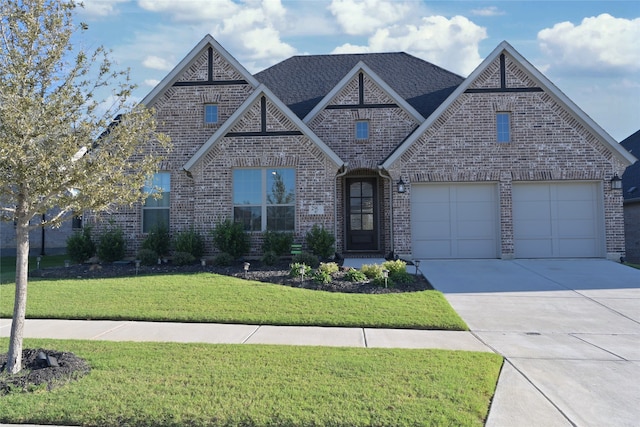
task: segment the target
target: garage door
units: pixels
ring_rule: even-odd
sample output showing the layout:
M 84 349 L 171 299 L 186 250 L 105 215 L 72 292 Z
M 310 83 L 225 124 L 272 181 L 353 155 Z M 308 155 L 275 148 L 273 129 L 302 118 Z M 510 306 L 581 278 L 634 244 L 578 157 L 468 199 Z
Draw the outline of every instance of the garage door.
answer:
M 600 194 L 600 187 L 598 183 L 514 183 L 512 189 L 515 256 L 519 258 L 595 257 L 604 256 L 602 201 Z
M 498 244 L 498 216 L 497 187 L 493 184 L 414 184 L 411 188 L 411 204 L 412 244 L 413 256 L 417 258 L 497 258 Z

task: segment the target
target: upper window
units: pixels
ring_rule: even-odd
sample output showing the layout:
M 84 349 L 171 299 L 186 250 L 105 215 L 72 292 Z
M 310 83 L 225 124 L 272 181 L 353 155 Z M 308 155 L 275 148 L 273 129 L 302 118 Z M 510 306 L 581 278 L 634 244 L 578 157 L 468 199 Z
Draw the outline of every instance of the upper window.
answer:
M 510 132 L 510 113 L 506 112 L 498 112 L 496 115 L 497 142 L 502 143 L 507 143 L 511 141 Z
M 143 221 L 142 223 L 143 233 L 147 233 L 156 226 L 164 225 L 165 227 L 169 227 L 170 207 L 170 173 L 166 172 L 155 173 L 154 178 L 145 185 L 144 191 L 149 194 L 145 201 L 143 208 Z M 160 197 L 157 196 L 159 193 Z
M 205 104 L 204 109 L 204 122 L 207 124 L 217 124 L 218 122 L 218 105 L 214 104 Z
M 356 121 L 356 126 L 355 131 L 356 135 L 356 139 L 360 139 L 360 140 L 369 138 L 369 122 L 367 121 Z
M 242 222 L 246 231 L 294 231 L 295 227 L 295 169 L 273 169 L 267 168 L 265 169 L 236 169 L 233 173 L 233 188 L 234 222 Z

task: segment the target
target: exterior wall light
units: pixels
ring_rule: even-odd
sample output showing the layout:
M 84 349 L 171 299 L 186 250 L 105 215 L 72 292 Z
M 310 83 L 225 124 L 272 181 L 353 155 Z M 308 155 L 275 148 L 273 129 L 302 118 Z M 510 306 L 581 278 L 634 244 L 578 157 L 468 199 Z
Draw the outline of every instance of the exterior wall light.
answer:
M 405 193 L 406 190 L 404 181 L 403 181 L 401 177 L 397 183 L 397 192 L 400 193 Z
M 611 179 L 611 189 L 614 190 L 621 190 L 622 188 L 622 181 L 618 174 L 616 173 Z

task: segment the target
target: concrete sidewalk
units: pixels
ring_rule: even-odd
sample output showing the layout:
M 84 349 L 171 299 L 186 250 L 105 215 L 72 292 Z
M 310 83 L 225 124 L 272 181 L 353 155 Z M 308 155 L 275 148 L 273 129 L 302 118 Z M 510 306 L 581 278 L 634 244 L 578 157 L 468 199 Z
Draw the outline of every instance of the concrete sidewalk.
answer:
M 420 330 L 320 327 L 277 326 L 152 322 L 116 321 L 49 320 L 43 319 L 27 319 L 25 323 L 25 338 L 75 339 L 117 341 L 140 341 L 227 344 L 267 344 L 381 348 L 442 349 L 493 352 L 470 332 L 458 331 L 442 331 Z M 11 319 L 0 319 L 0 337 L 9 337 Z

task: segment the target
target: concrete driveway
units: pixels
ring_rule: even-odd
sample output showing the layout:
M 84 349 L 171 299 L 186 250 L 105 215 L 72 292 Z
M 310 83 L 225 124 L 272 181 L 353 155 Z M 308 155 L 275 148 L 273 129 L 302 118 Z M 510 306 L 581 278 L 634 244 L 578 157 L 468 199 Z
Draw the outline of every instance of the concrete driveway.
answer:
M 421 262 L 420 269 L 435 288 L 441 291 L 479 339 L 506 358 L 488 420 L 486 426 L 640 426 L 640 271 L 611 261 L 587 259 L 583 260 L 426 260 Z

